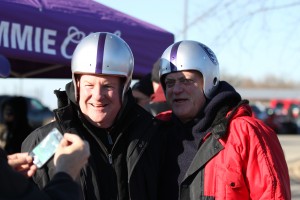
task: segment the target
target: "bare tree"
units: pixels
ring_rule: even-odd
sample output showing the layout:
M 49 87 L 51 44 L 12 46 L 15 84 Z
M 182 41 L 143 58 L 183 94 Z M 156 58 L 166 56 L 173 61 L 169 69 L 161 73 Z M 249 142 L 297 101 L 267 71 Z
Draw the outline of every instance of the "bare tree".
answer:
M 300 0 L 288 0 L 284 1 L 278 0 L 262 0 L 258 1 L 244 0 L 194 0 L 184 0 L 189 5 L 184 8 L 190 12 L 185 13 L 185 20 L 184 29 L 176 34 L 176 38 L 180 38 L 185 35 L 188 35 L 190 31 L 197 32 L 200 39 L 205 38 L 209 35 L 211 39 L 208 45 L 215 47 L 220 55 L 228 50 L 228 44 L 231 43 L 237 46 L 235 50 L 231 52 L 233 58 L 239 61 L 243 59 L 241 55 L 254 60 L 257 59 L 256 49 L 261 49 L 262 44 L 265 51 L 266 60 L 271 60 L 277 64 L 270 65 L 261 63 L 256 64 L 262 69 L 270 71 L 270 76 L 284 79 L 280 81 L 282 84 L 288 82 L 288 85 L 300 84 L 300 77 L 298 82 L 291 84 L 286 80 L 289 75 L 293 75 L 294 69 L 300 67 L 300 43 L 298 37 L 300 29 L 299 23 L 300 19 L 299 9 L 300 7 Z M 248 66 L 240 69 L 240 70 L 252 72 L 253 66 Z M 282 77 L 274 76 L 277 71 Z M 240 65 L 245 67 L 245 62 Z M 270 53 L 271 51 L 276 53 Z

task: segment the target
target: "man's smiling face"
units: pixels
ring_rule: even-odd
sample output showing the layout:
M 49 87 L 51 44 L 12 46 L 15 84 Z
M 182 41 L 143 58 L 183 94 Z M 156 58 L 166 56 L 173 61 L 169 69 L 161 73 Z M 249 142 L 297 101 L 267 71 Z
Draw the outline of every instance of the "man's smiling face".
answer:
M 164 80 L 166 88 L 166 98 L 169 104 L 171 105 L 173 113 L 184 123 L 189 121 L 193 119 L 204 106 L 206 101 L 203 90 L 203 80 L 202 75 L 198 72 L 190 70 L 192 71 L 183 71 L 171 73 L 167 75 Z
M 116 76 L 98 75 L 81 75 L 77 83 L 77 86 L 79 90 L 79 105 L 82 112 L 88 121 L 95 126 L 102 128 L 109 128 L 113 123 L 121 107 L 121 78 Z

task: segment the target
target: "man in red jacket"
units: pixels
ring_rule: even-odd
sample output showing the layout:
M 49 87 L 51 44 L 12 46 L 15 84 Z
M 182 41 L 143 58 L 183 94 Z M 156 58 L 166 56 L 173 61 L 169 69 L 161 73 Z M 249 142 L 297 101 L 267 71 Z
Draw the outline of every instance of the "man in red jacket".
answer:
M 168 102 L 172 108 L 172 112 L 163 113 L 157 117 L 166 120 L 170 123 L 166 148 L 165 162 L 161 178 L 161 199 L 223 199 L 277 199 L 291 199 L 290 181 L 287 166 L 282 148 L 275 132 L 254 116 L 247 100 L 242 100 L 240 96 L 230 84 L 224 81 L 220 81 L 218 60 L 210 48 L 199 42 L 186 40 L 178 42 L 168 47 L 162 55 L 160 61 L 160 80 Z

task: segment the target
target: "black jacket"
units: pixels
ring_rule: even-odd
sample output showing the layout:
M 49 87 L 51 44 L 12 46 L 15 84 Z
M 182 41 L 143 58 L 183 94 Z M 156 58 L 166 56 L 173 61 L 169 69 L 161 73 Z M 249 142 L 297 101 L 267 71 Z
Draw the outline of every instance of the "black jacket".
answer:
M 157 199 L 157 181 L 159 173 L 161 139 L 162 135 L 159 131 L 161 122 L 154 118 L 146 111 L 135 103 L 130 90 L 126 94 L 123 105 L 113 126 L 108 130 L 97 128 L 93 126 L 84 119 L 77 104 L 74 102 L 72 84 L 68 84 L 66 88 L 68 99 L 67 105 L 55 110 L 56 121 L 49 124 L 36 130 L 23 142 L 22 151 L 30 151 L 41 139 L 45 137 L 54 126 L 61 130 L 61 132 L 69 132 L 77 134 L 89 142 L 91 153 L 88 163 L 81 172 L 80 176 L 78 180 L 81 186 L 84 195 L 83 199 L 90 200 L 105 200 L 112 199 L 125 200 L 129 199 L 138 200 L 153 200 Z M 52 178 L 54 170 L 53 162 L 51 159 L 44 168 L 38 170 L 33 179 L 41 188 Z M 58 104 L 66 104 L 66 100 L 61 100 Z M 113 145 L 109 145 L 112 139 Z
M 21 174 L 15 171 L 8 165 L 6 155 L 4 151 L 0 149 L 0 200 L 11 200 L 15 199 L 22 200 L 57 200 L 70 199 L 75 200 L 79 199 L 80 193 L 80 189 L 77 183 L 73 181 L 71 177 L 67 174 L 62 172 L 56 174 L 53 178 L 44 188 L 40 190 L 33 182 L 26 178 Z

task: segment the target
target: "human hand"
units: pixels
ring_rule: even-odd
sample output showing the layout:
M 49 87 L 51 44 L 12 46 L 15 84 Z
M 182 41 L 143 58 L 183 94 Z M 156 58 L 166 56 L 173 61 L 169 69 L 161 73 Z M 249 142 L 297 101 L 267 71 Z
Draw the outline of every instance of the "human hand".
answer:
M 54 164 L 56 167 L 56 173 L 61 172 L 65 172 L 67 173 L 75 180 L 83 166 L 87 163 L 90 152 L 89 145 L 87 141 L 83 141 L 79 136 L 75 135 L 76 134 L 65 133 L 63 138 L 60 143 L 54 156 Z
M 33 158 L 26 153 L 16 153 L 7 156 L 8 162 L 8 163 L 14 170 L 19 172 L 27 177 L 32 177 L 36 171 L 37 169 L 37 168 L 33 163 Z

